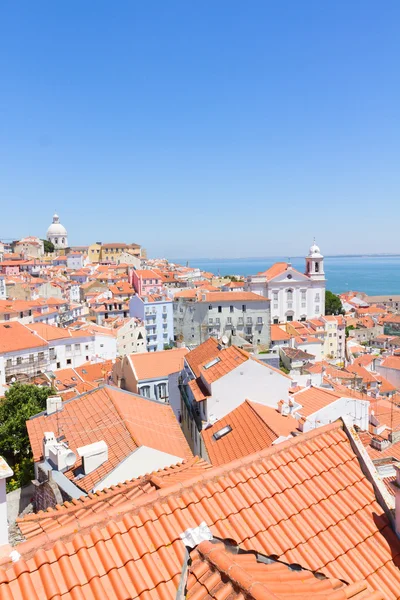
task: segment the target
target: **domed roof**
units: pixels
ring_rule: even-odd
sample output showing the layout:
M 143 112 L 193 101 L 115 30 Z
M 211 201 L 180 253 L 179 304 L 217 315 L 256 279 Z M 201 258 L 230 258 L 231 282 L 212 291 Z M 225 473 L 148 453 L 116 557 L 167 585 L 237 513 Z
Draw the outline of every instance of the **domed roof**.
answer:
M 67 232 L 65 228 L 59 221 L 59 216 L 55 213 L 53 216 L 53 221 L 51 225 L 49 227 L 47 231 L 47 236 L 52 235 L 57 235 L 66 236 Z
M 309 256 L 316 257 L 322 257 L 321 252 L 319 247 L 316 243 L 315 239 L 314 237 L 313 245 L 310 247 L 309 252 Z

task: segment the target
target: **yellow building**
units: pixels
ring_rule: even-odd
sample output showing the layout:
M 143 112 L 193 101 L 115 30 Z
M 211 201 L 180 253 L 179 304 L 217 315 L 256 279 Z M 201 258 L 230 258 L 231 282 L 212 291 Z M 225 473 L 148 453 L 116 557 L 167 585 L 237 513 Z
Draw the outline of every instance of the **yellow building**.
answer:
M 88 247 L 88 257 L 91 263 L 99 263 L 101 259 L 101 250 L 102 246 L 101 243 L 94 243 Z

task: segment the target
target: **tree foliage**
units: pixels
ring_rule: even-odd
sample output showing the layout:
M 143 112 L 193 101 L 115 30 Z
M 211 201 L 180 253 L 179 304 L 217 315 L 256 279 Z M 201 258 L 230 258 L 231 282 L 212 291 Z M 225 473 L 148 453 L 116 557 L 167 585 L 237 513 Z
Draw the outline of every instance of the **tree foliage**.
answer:
M 47 240 L 43 239 L 45 240 L 41 240 L 44 242 L 44 249 L 45 253 L 53 253 L 55 249 L 55 247 L 53 243 L 51 241 Z
M 330 291 L 326 289 L 325 298 L 325 315 L 334 315 L 345 314 L 342 304 L 341 299 L 336 295 Z
M 41 411 L 45 410 L 47 397 L 55 393 L 55 389 L 17 383 L 12 385 L 0 402 L 0 453 L 14 470 L 14 476 L 8 485 L 8 489 L 14 489 L 29 482 L 33 475 L 33 463 L 26 423 L 28 419 Z

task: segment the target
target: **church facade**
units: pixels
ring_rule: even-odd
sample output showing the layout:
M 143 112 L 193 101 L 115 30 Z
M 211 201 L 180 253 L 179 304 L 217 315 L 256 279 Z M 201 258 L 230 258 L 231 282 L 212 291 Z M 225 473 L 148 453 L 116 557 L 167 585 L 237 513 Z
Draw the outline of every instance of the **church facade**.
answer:
M 305 273 L 301 273 L 292 267 L 291 263 L 283 262 L 276 263 L 266 271 L 247 277 L 246 289 L 270 299 L 270 305 L 271 323 L 277 324 L 292 321 L 303 321 L 313 318 L 319 317 L 325 313 L 325 296 L 326 282 L 324 270 L 324 259 L 319 248 L 314 241 L 305 260 Z
M 60 222 L 59 216 L 56 214 L 54 214 L 52 223 L 49 227 L 47 231 L 46 237 L 48 241 L 52 242 L 56 250 L 60 250 L 68 248 L 68 236 L 67 231 L 63 225 Z

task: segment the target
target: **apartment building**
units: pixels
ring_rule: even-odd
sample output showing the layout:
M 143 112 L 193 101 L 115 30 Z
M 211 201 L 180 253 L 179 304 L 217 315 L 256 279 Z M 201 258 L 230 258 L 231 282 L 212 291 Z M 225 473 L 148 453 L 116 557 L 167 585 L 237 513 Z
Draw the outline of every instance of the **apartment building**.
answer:
M 175 340 L 182 342 L 189 347 L 195 347 L 211 337 L 218 338 L 224 336 L 228 339 L 235 342 L 236 338 L 255 345 L 270 346 L 270 300 L 252 292 L 211 292 L 199 290 L 187 290 L 175 294 L 173 311 L 174 317 L 174 330 Z
M 155 294 L 142 296 L 137 294 L 130 299 L 129 308 L 129 313 L 131 317 L 135 317 L 143 321 L 146 329 L 147 346 L 147 350 L 152 352 L 162 350 L 173 342 L 174 337 L 173 316 L 173 303 L 167 296 Z
M 277 408 L 279 399 L 288 397 L 292 379 L 282 372 L 262 362 L 252 355 L 235 346 L 226 347 L 211 338 L 185 355 L 185 366 L 180 384 L 181 400 L 181 412 L 180 419 L 184 433 L 195 455 L 206 457 L 201 433 L 203 429 L 221 419 L 247 399 L 268 406 Z
M 160 275 L 154 271 L 146 269 L 140 270 L 131 269 L 130 273 L 131 283 L 135 290 L 140 296 L 148 294 L 158 294 L 162 293 L 163 285 L 162 279 Z

